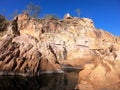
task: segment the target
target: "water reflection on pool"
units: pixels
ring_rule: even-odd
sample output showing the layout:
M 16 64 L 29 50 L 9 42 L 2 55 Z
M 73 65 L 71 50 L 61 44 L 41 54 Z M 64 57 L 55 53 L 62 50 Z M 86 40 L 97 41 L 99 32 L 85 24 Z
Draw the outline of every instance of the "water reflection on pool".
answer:
M 0 90 L 24 90 L 22 89 L 27 90 L 74 90 L 76 83 L 77 85 L 78 75 L 78 71 L 70 71 L 72 72 L 68 71 L 70 72 L 66 72 L 62 74 L 43 74 L 38 77 L 39 76 L 35 77 L 30 77 L 28 78 L 27 76 L 27 78 L 19 76 L 0 76 Z

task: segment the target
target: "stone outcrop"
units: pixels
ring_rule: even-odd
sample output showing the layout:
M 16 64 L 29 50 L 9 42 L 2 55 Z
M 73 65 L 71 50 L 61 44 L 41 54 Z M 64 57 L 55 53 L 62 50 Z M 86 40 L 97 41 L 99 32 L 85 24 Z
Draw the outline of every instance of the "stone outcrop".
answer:
M 77 87 L 78 88 L 82 90 L 89 90 L 87 89 L 92 90 L 99 90 L 103 89 L 110 90 L 118 90 L 120 89 L 119 85 L 120 87 L 119 81 L 120 83 L 119 73 L 120 72 L 116 71 L 115 66 L 114 67 L 113 63 L 111 63 L 108 61 L 103 61 L 103 62 L 98 64 L 98 65 L 95 66 L 94 64 L 88 64 L 84 65 L 87 66 L 86 68 L 79 73 L 79 79 Z
M 67 13 L 66 15 L 65 13 L 64 20 L 67 19 L 72 19 L 72 15 L 71 17 L 69 13 Z
M 48 49 L 49 50 L 45 49 L 49 52 L 49 54 L 48 58 L 43 55 L 38 49 L 36 45 L 37 45 L 38 41 L 34 37 L 27 35 L 23 36 L 14 37 L 7 37 L 5 40 L 1 41 L 0 46 L 1 46 L 0 51 L 1 51 L 0 54 L 0 69 L 1 73 L 0 73 L 1 75 L 8 74 L 13 75 L 11 74 L 27 76 L 38 75 L 41 73 L 48 71 L 50 71 L 57 72 L 59 69 L 60 64 L 59 66 L 59 64 L 55 62 L 55 59 L 53 53 Z M 50 59 L 49 57 L 50 55 Z
M 60 69 L 63 69 L 68 66 L 73 68 L 82 69 L 82 71 L 80 71 L 79 76 L 78 84 L 75 89 L 85 90 L 89 89 L 90 90 L 97 90 L 104 89 L 111 90 L 115 89 L 116 90 L 120 89 L 120 55 L 120 45 L 119 40 L 120 42 L 120 37 L 113 36 L 113 35 L 105 31 L 100 29 L 96 29 L 92 20 L 88 18 L 82 18 L 72 17 L 68 14 L 65 15 L 64 20 L 58 20 L 53 18 L 49 19 L 38 19 L 30 18 L 27 13 L 23 13 L 25 14 L 21 14 L 14 18 L 14 19 L 11 23 L 8 28 L 9 29 L 5 36 L 3 36 L 0 40 L 0 69 L 1 75 L 4 74 L 12 74 L 25 75 L 23 76 L 30 75 L 39 75 L 40 73 L 49 72 L 64 72 Z

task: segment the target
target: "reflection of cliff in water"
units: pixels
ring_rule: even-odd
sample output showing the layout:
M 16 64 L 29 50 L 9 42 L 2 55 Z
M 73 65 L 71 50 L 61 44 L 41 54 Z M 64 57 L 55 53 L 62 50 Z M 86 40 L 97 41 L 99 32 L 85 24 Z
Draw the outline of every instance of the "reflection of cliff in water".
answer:
M 35 89 L 40 90 L 74 90 L 76 83 L 77 85 L 78 72 L 66 72 L 68 73 L 60 74 L 45 74 L 41 75 L 38 77 L 33 77 L 27 78 L 19 76 L 0 76 L 0 90 L 5 89 L 3 90 L 9 89 L 14 90 L 12 89 L 17 90 L 24 90 L 22 89 L 29 90 L 37 90 Z

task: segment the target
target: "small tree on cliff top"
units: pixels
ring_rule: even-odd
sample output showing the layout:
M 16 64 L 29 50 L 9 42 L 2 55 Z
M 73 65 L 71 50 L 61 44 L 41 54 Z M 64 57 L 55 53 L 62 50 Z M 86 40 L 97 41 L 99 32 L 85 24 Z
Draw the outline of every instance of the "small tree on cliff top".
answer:
M 51 19 L 52 18 L 56 19 L 60 19 L 59 16 L 58 16 L 54 14 L 47 14 L 43 17 L 46 19 Z
M 31 2 L 26 6 L 26 10 L 23 10 L 23 11 L 28 13 L 31 17 L 38 18 L 40 11 L 40 6 L 36 5 L 35 5 Z
M 19 14 L 19 10 L 17 8 L 10 17 L 13 19 L 13 18 Z
M 77 13 L 78 17 L 80 17 L 80 9 L 78 8 L 74 11 Z

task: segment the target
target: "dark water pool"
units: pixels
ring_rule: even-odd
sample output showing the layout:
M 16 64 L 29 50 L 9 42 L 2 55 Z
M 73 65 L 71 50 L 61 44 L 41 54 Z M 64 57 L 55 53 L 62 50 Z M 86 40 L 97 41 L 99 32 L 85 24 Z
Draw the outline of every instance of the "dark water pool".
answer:
M 19 76 L 0 76 L 0 90 L 74 90 L 76 83 L 77 85 L 78 75 L 78 71 L 68 71 L 70 72 L 66 72 L 62 74 L 43 74 L 38 77 L 39 76 L 35 77 L 27 77 L 27 78 Z

